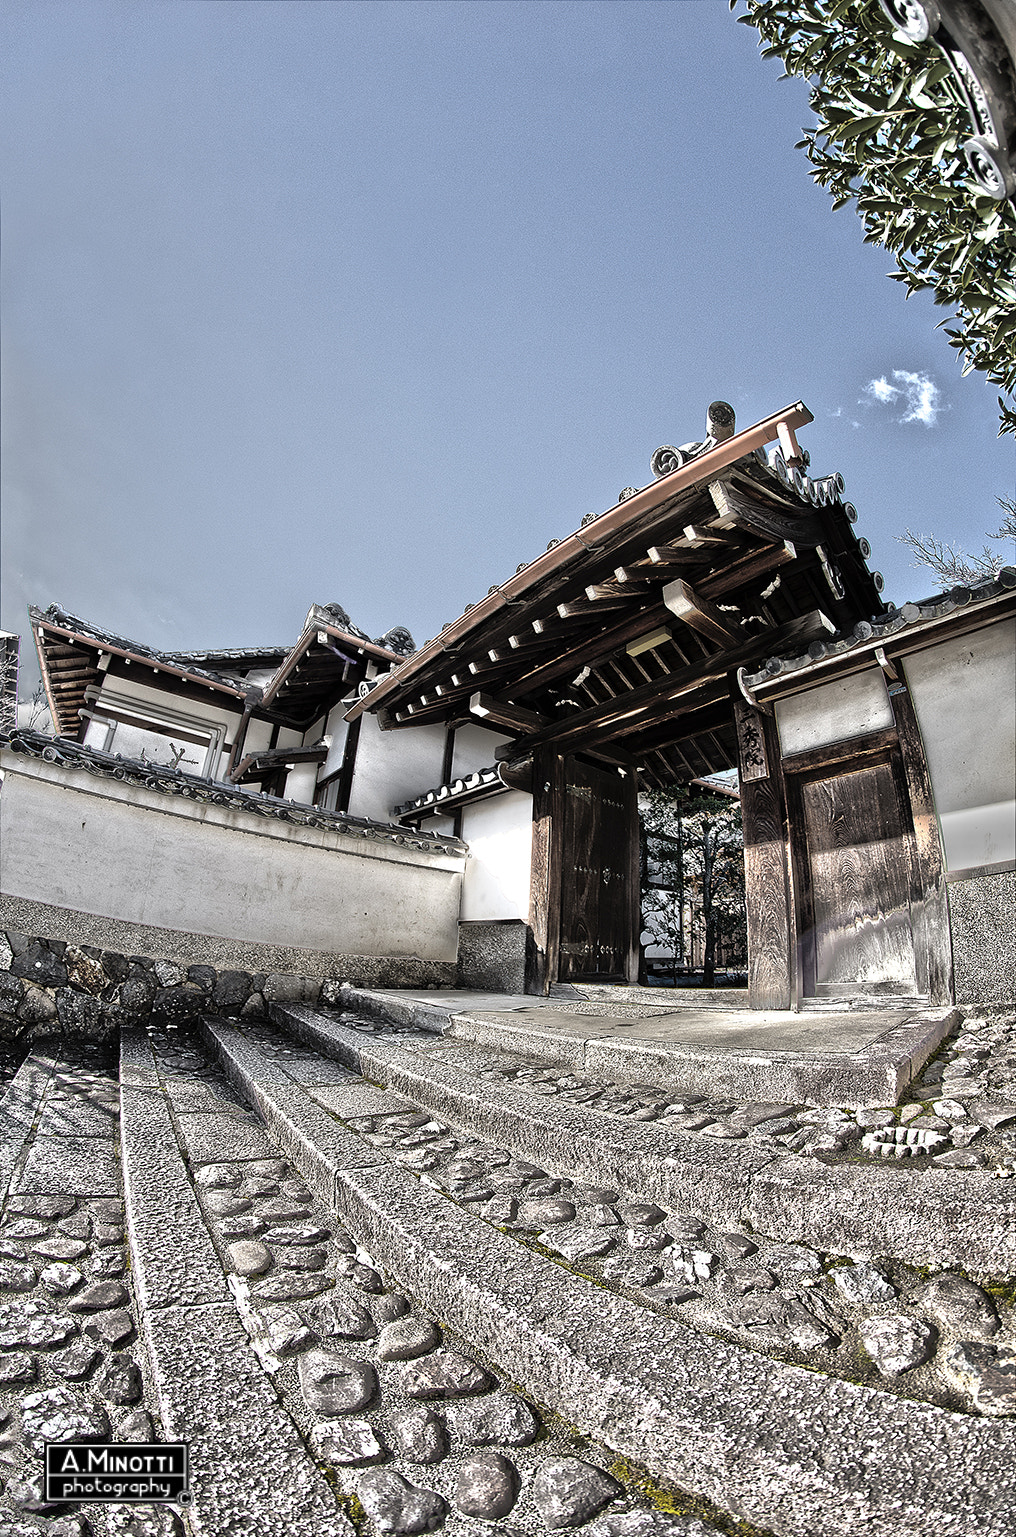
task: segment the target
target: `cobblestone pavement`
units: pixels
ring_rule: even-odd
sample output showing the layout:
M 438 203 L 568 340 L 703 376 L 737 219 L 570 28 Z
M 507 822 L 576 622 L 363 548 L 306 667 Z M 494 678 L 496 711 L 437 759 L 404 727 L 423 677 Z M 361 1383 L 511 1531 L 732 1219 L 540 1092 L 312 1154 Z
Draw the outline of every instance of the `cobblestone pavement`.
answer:
M 1002 1178 L 1016 1177 L 1016 1013 L 968 1015 L 958 1031 L 947 1039 L 897 1104 L 863 1109 L 811 1108 L 804 1104 L 741 1104 L 696 1093 L 681 1094 L 594 1077 L 533 1057 L 462 1048 L 462 1063 L 471 1055 L 476 1076 L 525 1086 L 532 1094 L 592 1108 L 632 1121 L 663 1121 L 706 1142 L 741 1140 L 831 1162 L 906 1160 L 913 1166 L 962 1169 L 985 1168 Z M 347 1012 L 335 1016 L 366 1035 L 387 1035 L 425 1043 L 426 1035 L 413 1025 L 363 1018 Z
M 887 1255 L 876 1264 L 743 1230 L 718 1229 L 695 1211 L 667 1211 L 654 1204 L 626 1201 L 619 1191 L 552 1175 L 491 1142 L 466 1134 L 407 1100 L 403 1111 L 348 1117 L 348 1124 L 402 1167 L 518 1240 L 651 1309 L 778 1358 L 946 1407 L 991 1415 L 1016 1414 L 1016 1313 L 1012 1286 L 1000 1285 L 990 1292 L 955 1273 L 931 1277 Z M 737 1106 L 696 1096 L 678 1102 L 501 1054 L 455 1048 L 455 1061 L 480 1079 L 523 1083 L 534 1095 L 558 1097 L 624 1118 L 668 1120 L 682 1129 L 723 1140 L 748 1138 L 825 1159 L 859 1151 L 868 1127 L 935 1120 L 960 1136 L 985 1131 L 958 1103 L 942 1106 L 956 1119 L 906 1112 L 924 1104 L 913 1099 L 894 1111 L 852 1113 L 772 1105 Z M 1007 1175 L 1016 1145 L 1016 1075 L 1003 1051 L 1014 1035 L 1013 1021 L 978 1025 L 976 1039 L 1002 1045 L 998 1057 L 1008 1068 L 983 1067 L 993 1091 L 1013 1094 L 1007 1113 L 983 1137 Z M 251 1026 L 245 1034 L 283 1063 L 310 1056 L 272 1027 Z M 337 1018 L 367 1036 L 391 1034 L 428 1046 L 426 1033 L 344 1013 Z M 966 1030 L 928 1071 L 936 1085 L 959 1053 L 971 1050 Z M 981 1084 L 971 1080 L 964 1089 L 982 1105 Z
M 165 1034 L 151 1037 L 160 1076 L 190 1161 L 193 1186 L 250 1345 L 314 1464 L 325 1469 L 337 1503 L 364 1533 L 402 1535 L 441 1529 L 455 1536 L 491 1529 L 533 1534 L 568 1526 L 598 1537 L 714 1537 L 721 1529 L 691 1513 L 659 1512 L 639 1488 L 638 1472 L 528 1401 L 450 1330 L 387 1280 L 283 1158 L 250 1154 L 269 1151 L 259 1124 L 201 1052 Z M 116 1158 L 117 1084 L 115 1053 L 80 1046 L 64 1052 L 38 1096 L 8 1094 L 5 1109 L 20 1101 L 27 1134 L 0 1224 L 0 1537 L 105 1537 L 169 1537 L 193 1528 L 187 1513 L 153 1506 L 48 1506 L 40 1488 L 41 1448 L 45 1439 L 165 1440 L 124 1238 L 120 1174 Z M 207 1118 L 225 1109 L 232 1115 L 233 1148 L 212 1147 Z M 58 1170 L 77 1159 L 78 1173 L 68 1194 L 35 1193 L 59 1183 Z M 103 1193 L 90 1198 L 79 1187 L 98 1179 Z M 283 1531 L 265 1511 L 264 1531 Z M 655 1502 L 672 1507 L 673 1496 L 661 1490 Z
M 58 1059 L 36 1055 L 16 1077 L 3 1101 L 7 1147 L 13 1144 L 12 1120 L 26 1131 L 5 1197 L 0 1232 L 0 1472 L 5 1486 L 0 1501 L 1 1537 L 24 1537 L 44 1531 L 54 1537 L 174 1537 L 184 1531 L 173 1511 L 117 1505 L 50 1506 L 41 1497 L 41 1452 L 45 1440 L 100 1439 L 141 1442 L 153 1439 L 152 1388 L 147 1357 L 138 1337 L 139 1313 L 130 1278 L 118 1164 L 118 1075 L 115 1049 L 63 1044 Z
M 158 1150 L 195 1198 L 221 1273 L 222 1296 L 244 1328 L 251 1360 L 339 1522 L 367 1537 L 401 1537 L 439 1529 L 457 1537 L 487 1531 L 530 1537 L 568 1528 L 592 1537 L 756 1537 L 761 1530 L 659 1481 L 558 1418 L 401 1283 L 315 1193 L 196 1039 L 164 1031 L 150 1034 L 155 1076 L 145 1090 L 167 1105 L 176 1143 Z M 648 1321 L 677 1319 L 694 1333 L 898 1398 L 923 1402 L 999 1429 L 1016 1414 L 1016 1302 L 1010 1276 L 979 1286 L 957 1270 L 928 1273 L 888 1255 L 867 1261 L 626 1197 L 624 1191 L 589 1185 L 564 1168 L 545 1169 L 388 1089 L 341 1070 L 273 1025 L 227 1025 L 298 1083 L 359 1085 L 359 1099 L 327 1112 L 371 1152 L 517 1245 L 639 1307 Z M 114 1049 L 40 1041 L 0 1101 L 7 1160 L 0 1244 L 0 1537 L 184 1537 L 185 1532 L 282 1534 L 286 1521 L 202 1523 L 201 1510 L 119 1505 L 46 1506 L 38 1482 L 45 1439 L 168 1440 L 157 1343 L 125 1236 L 118 1130 L 118 1068 Z M 923 1168 L 978 1169 L 1008 1180 L 1016 1171 L 1016 1018 L 969 1018 L 934 1057 L 901 1105 L 854 1112 L 665 1095 L 495 1051 L 445 1045 L 417 1029 L 343 1013 L 332 1016 L 364 1039 L 433 1048 L 483 1084 L 503 1083 L 624 1121 L 668 1123 L 703 1145 L 742 1141 L 828 1163 L 897 1162 L 918 1180 Z M 786 1531 L 832 1533 L 836 1525 L 797 1525 Z M 251 1445 L 250 1458 L 270 1457 L 272 1449 Z

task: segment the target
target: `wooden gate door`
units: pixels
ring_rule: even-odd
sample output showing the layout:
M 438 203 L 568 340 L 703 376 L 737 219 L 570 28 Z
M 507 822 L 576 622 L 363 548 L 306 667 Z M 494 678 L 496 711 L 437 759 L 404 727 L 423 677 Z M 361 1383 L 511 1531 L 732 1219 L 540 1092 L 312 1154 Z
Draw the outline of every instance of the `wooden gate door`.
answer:
M 788 777 L 788 792 L 798 798 L 799 816 L 791 818 L 800 831 L 795 852 L 804 993 L 814 996 L 856 991 L 905 994 L 918 992 L 911 904 L 912 881 L 912 828 L 897 781 L 899 767 L 890 753 L 880 759 L 846 770 L 841 766 Z
M 563 832 L 561 867 L 561 918 L 558 977 L 563 981 L 630 981 L 637 977 L 638 874 L 637 791 L 634 773 L 601 768 L 573 757 L 564 763 Z

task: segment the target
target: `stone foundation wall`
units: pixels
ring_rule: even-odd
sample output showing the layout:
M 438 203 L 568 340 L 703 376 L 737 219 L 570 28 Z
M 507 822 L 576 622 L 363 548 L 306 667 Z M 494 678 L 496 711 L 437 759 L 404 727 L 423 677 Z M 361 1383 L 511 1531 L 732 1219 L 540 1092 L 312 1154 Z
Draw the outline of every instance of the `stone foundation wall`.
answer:
M 130 954 L 9 928 L 0 932 L 0 1043 L 19 1050 L 41 1036 L 60 1035 L 101 1041 L 125 1026 L 187 1027 L 206 1014 L 255 1020 L 265 1018 L 271 1002 L 340 1003 L 342 982 L 361 980 L 359 976 L 311 976 L 290 972 L 250 970 Z M 427 978 L 385 975 L 382 962 L 362 969 L 379 972 L 362 985 L 449 985 L 446 968 L 421 968 L 438 973 Z
M 994 1007 L 1016 1007 L 1016 872 L 1010 869 L 995 873 L 976 874 L 966 879 L 950 879 L 947 884 L 954 963 L 955 995 L 957 1003 Z
M 459 921 L 459 986 L 468 989 L 522 995 L 525 991 L 525 962 L 527 925 L 521 920 L 504 919 L 483 921 Z

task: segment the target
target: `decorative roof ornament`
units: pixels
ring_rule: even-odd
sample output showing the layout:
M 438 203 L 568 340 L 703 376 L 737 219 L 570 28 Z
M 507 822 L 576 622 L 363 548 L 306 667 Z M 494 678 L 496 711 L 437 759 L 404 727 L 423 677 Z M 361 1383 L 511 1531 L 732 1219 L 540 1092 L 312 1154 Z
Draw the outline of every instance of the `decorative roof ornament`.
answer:
M 1016 198 L 1016 161 L 1009 147 L 1016 142 L 1016 102 L 1009 77 L 1011 69 L 1004 41 L 996 27 L 994 8 L 971 5 L 968 0 L 878 0 L 901 39 L 914 45 L 932 41 L 948 64 L 975 133 L 961 147 L 978 192 L 1000 201 Z M 1008 40 L 1011 51 L 1016 34 L 1016 27 L 1009 21 L 1012 32 Z M 997 18 L 1000 30 L 1005 6 Z
M 706 437 L 703 441 L 687 443 L 678 447 L 663 445 L 655 451 L 650 462 L 653 475 L 658 479 L 670 474 L 734 435 L 736 419 L 733 407 L 724 401 L 713 401 L 708 408 L 706 419 Z
M 320 617 L 326 622 L 354 637 L 367 641 L 369 638 L 364 631 L 354 624 L 345 608 L 335 601 L 322 604 L 314 604 L 308 616 L 307 624 L 312 623 L 315 617 Z
M 375 639 L 374 644 L 393 652 L 404 659 L 413 655 L 417 648 L 414 638 L 405 626 L 394 626 L 381 636 Z

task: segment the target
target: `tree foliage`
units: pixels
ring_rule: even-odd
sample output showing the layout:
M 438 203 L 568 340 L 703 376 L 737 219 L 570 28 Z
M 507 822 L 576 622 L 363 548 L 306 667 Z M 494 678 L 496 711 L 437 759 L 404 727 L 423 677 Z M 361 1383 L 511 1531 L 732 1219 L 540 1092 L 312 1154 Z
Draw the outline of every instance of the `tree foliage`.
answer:
M 896 258 L 897 270 L 890 275 L 912 291 L 931 288 L 935 302 L 955 311 L 942 323 L 951 345 L 963 355 L 963 371 L 981 370 L 1010 397 L 999 396 L 1000 434 L 1016 430 L 1016 208 L 1011 201 L 999 203 L 975 187 L 960 147 L 971 135 L 971 123 L 948 64 L 931 41 L 918 45 L 900 39 L 876 0 L 744 0 L 747 12 L 737 18 L 760 31 L 763 57 L 779 56 L 788 75 L 811 81 L 810 103 L 819 121 L 796 147 L 806 149 L 814 178 L 833 195 L 835 208 L 854 200 L 865 230 L 865 240 L 885 246 Z
M 648 834 L 660 834 L 665 841 L 654 848 L 655 877 L 664 889 L 650 887 L 643 894 L 643 922 L 656 943 L 673 951 L 676 964 L 686 964 L 698 939 L 701 943 L 704 960 L 704 985 L 713 986 L 718 942 L 726 938 L 742 955 L 746 954 L 743 837 L 740 802 L 728 796 L 696 792 L 677 785 L 671 789 L 646 791 L 639 798 L 642 825 Z

